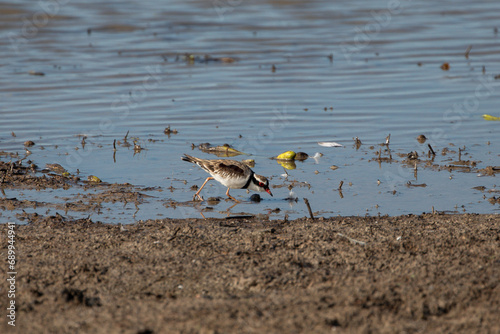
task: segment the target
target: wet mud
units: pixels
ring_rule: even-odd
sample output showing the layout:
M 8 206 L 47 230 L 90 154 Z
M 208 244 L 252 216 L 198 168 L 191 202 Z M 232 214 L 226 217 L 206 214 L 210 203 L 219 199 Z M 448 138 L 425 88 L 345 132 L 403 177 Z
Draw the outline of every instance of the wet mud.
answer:
M 91 175 L 85 180 L 76 175 L 71 175 L 61 166 L 57 164 L 49 164 L 42 170 L 30 160 L 24 162 L 20 160 L 5 162 L 0 161 L 0 190 L 3 195 L 0 199 L 0 210 L 23 211 L 16 214 L 16 218 L 25 222 L 36 222 L 37 213 L 27 213 L 21 209 L 46 207 L 60 210 L 66 214 L 70 212 L 98 212 L 103 209 L 103 203 L 115 203 L 119 202 L 125 204 L 132 203 L 138 208 L 151 195 L 146 195 L 142 191 L 156 190 L 150 187 L 144 188 L 134 186 L 130 184 L 110 184 L 102 181 L 97 177 Z M 48 197 L 46 201 L 38 201 L 5 196 L 5 189 L 30 190 L 49 189 L 67 189 L 72 188 L 81 190 L 68 197 L 52 198 Z M 88 190 L 96 190 L 92 192 Z

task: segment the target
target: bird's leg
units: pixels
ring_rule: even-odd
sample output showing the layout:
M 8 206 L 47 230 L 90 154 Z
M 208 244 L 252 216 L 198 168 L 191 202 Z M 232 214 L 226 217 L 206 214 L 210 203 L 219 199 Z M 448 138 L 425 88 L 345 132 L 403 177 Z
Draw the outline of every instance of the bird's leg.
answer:
M 196 196 L 202 201 L 203 201 L 203 199 L 199 194 L 208 181 L 215 179 L 212 177 L 208 177 L 198 191 L 197 191 L 193 197 L 193 201 L 195 200 Z
M 228 215 L 229 217 L 230 211 L 230 210 L 240 203 L 239 201 L 237 202 L 236 202 L 230 207 L 225 211 L 229 214 Z
M 240 202 L 240 201 L 230 195 L 229 192 L 230 188 L 228 188 L 226 194 L 229 198 L 238 203 Z

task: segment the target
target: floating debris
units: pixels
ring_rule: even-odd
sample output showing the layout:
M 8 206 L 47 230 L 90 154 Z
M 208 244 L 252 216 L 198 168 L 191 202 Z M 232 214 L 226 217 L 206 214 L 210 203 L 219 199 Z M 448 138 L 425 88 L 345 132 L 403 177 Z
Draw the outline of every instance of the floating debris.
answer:
M 359 149 L 362 144 L 361 140 L 357 137 L 353 138 L 354 142 L 355 140 L 355 145 L 356 149 Z
M 228 57 L 214 57 L 207 54 L 203 56 L 196 55 L 187 53 L 188 54 L 186 54 L 182 56 L 177 56 L 176 60 L 178 60 L 181 58 L 185 61 L 190 64 L 194 64 L 195 62 L 200 63 L 219 62 L 228 63 L 232 63 L 238 60 L 236 58 Z
M 335 170 L 339 168 L 338 166 L 334 165 L 333 165 L 329 167 L 331 168 L 329 169 Z
M 481 169 L 478 171 L 482 174 L 479 175 L 491 176 L 495 176 L 496 173 L 500 173 L 500 166 L 487 166 L 486 168 L 482 169 Z
M 407 158 L 410 160 L 414 160 L 418 159 L 418 153 L 416 151 L 412 151 L 414 152 L 411 152 L 407 154 Z
M 170 124 L 169 126 L 165 128 L 164 133 L 165 134 L 169 136 L 172 134 L 176 135 L 177 133 L 178 135 L 178 131 L 175 129 L 171 130 Z
M 470 52 L 472 48 L 472 45 L 469 45 L 466 50 L 465 53 L 465 58 L 468 59 L 469 57 Z
M 240 155 L 247 155 L 246 153 L 242 152 L 239 151 L 233 148 L 228 144 L 225 144 L 221 146 L 213 146 L 212 147 L 210 143 L 203 143 L 198 146 L 198 147 L 202 152 L 213 154 L 219 157 L 232 157 Z
M 424 183 L 420 184 L 414 184 L 409 181 L 408 181 L 406 185 L 408 186 L 406 187 L 426 187 L 428 186 Z
M 316 164 L 320 163 L 319 162 L 319 159 L 324 156 L 323 155 L 323 154 L 318 152 L 317 151 L 313 157 L 312 155 L 312 159 L 314 159 Z
M 325 147 L 341 147 L 344 146 L 340 144 L 335 142 L 318 142 L 318 145 Z
M 35 71 L 29 71 L 28 74 L 36 76 L 44 76 L 45 74 L 46 73 Z
M 143 149 L 140 145 L 135 142 L 134 143 L 134 154 L 136 153 L 140 153 Z
M 482 118 L 488 121 L 500 121 L 500 117 L 497 117 L 486 114 L 485 114 L 481 116 L 484 117 Z
M 217 59 L 218 60 L 225 63 L 232 63 L 236 61 L 236 59 L 231 57 L 222 57 Z
M 425 135 L 422 134 L 417 137 L 417 141 L 422 144 L 426 142 L 427 139 Z
M 386 140 L 384 144 L 382 144 L 388 146 L 390 144 L 390 140 L 391 134 L 389 134 L 386 138 Z
M 450 67 L 449 63 L 446 62 L 442 64 L 440 68 L 444 71 L 448 71 L 450 68 Z
M 35 145 L 35 143 L 33 141 L 29 140 L 27 141 L 25 141 L 24 144 L 25 147 L 30 147 Z
M 101 179 L 100 180 L 97 176 L 93 175 L 89 175 L 87 178 L 88 181 L 91 182 L 96 183 L 100 183 L 102 182 Z

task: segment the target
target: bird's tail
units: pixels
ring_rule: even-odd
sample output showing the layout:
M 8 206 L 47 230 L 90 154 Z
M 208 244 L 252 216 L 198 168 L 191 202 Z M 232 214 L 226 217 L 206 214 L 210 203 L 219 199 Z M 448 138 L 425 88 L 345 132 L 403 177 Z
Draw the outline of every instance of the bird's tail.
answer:
M 185 154 L 184 155 L 184 156 L 180 158 L 184 161 L 190 162 L 193 163 L 197 163 L 199 159 L 195 157 Z

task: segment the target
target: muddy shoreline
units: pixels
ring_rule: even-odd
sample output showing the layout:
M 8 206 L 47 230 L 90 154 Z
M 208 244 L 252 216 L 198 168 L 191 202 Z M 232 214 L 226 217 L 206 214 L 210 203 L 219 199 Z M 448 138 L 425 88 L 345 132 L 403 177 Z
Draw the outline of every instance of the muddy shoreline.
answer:
M 407 333 L 436 332 L 491 333 L 500 332 L 500 218 L 496 215 L 455 215 L 427 214 L 392 217 L 345 217 L 272 221 L 256 219 L 225 219 L 151 220 L 125 226 L 96 223 L 89 220 L 69 220 L 60 215 L 41 217 L 31 224 L 15 226 L 16 268 L 16 328 L 9 326 L 4 315 L 0 332 L 62 333 L 67 332 L 184 333 L 341 332 Z M 6 258 L 8 225 L 0 224 L 2 258 Z M 0 308 L 5 311 L 8 301 L 6 297 L 7 281 L 2 278 Z

